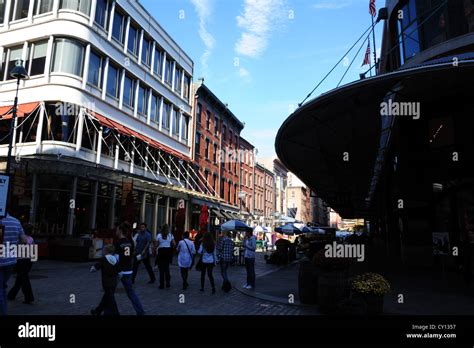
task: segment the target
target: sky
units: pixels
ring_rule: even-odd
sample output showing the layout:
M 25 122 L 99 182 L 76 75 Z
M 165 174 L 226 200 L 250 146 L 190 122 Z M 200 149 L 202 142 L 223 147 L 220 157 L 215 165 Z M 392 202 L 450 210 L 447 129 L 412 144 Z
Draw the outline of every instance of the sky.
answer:
M 257 148 L 259 157 L 275 156 L 274 144 L 276 133 L 286 118 L 295 110 L 297 106 L 340 59 L 345 58 L 326 81 L 316 90 L 313 97 L 335 88 L 360 47 L 360 51 L 342 84 L 359 79 L 359 73 L 367 70 L 368 66 L 361 68 L 368 42 L 361 42 L 345 57 L 346 52 L 366 29 L 372 24 L 369 12 L 369 0 L 141 0 L 139 1 L 194 61 L 194 82 L 203 77 L 206 84 L 222 102 L 229 104 L 229 109 L 246 125 L 241 135 Z M 382 22 L 376 29 L 376 50 L 380 51 Z M 377 0 L 377 8 L 383 6 L 385 1 Z

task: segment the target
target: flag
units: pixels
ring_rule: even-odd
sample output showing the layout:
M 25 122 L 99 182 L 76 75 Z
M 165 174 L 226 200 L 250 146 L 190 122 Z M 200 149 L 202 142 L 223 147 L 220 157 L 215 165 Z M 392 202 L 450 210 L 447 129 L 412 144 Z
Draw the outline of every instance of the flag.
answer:
M 370 14 L 374 17 L 377 15 L 376 6 L 376 0 L 370 0 L 369 9 Z
M 370 39 L 369 37 L 367 49 L 365 55 L 364 60 L 361 66 L 370 65 L 371 61 L 370 54 L 371 54 Z

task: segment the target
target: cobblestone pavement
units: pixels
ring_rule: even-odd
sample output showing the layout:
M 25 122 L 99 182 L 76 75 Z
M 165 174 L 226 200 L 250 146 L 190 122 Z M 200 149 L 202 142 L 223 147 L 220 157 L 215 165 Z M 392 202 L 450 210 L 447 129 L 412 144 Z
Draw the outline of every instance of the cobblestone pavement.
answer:
M 144 266 L 140 265 L 135 287 L 137 293 L 148 315 L 313 315 L 318 314 L 316 309 L 261 300 L 247 295 L 235 289 L 227 294 L 219 290 L 222 281 L 218 267 L 214 271 L 214 276 L 216 280 L 217 293 L 213 296 L 207 279 L 204 293 L 199 291 L 200 283 L 200 273 L 194 270 L 190 271 L 189 281 L 190 286 L 186 291 L 182 291 L 182 285 L 179 269 L 174 258 L 174 263 L 171 267 L 171 288 L 163 290 L 158 289 L 158 284 L 147 284 L 149 278 Z M 91 309 L 97 305 L 102 295 L 99 273 L 89 273 L 91 263 L 74 263 L 45 260 L 35 264 L 30 275 L 35 296 L 35 302 L 31 305 L 22 304 L 23 298 L 21 291 L 15 301 L 9 303 L 9 315 L 89 315 Z M 121 284 L 117 290 L 116 298 L 121 315 L 135 315 L 133 308 Z M 266 264 L 263 260 L 263 255 L 259 254 L 256 264 L 257 286 L 260 278 L 278 270 L 276 266 Z M 241 266 L 234 266 L 229 271 L 229 276 L 235 287 L 241 287 L 245 280 L 245 268 Z M 14 278 L 9 280 L 9 286 L 13 286 Z

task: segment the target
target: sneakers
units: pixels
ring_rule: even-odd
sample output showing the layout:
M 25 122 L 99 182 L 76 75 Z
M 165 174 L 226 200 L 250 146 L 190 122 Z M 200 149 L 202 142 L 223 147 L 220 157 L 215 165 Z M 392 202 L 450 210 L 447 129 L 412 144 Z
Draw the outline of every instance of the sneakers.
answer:
M 254 288 L 250 285 L 246 284 L 243 288 L 246 289 L 252 289 Z
M 246 284 L 242 286 L 244 287 L 243 288 L 245 289 L 250 285 Z

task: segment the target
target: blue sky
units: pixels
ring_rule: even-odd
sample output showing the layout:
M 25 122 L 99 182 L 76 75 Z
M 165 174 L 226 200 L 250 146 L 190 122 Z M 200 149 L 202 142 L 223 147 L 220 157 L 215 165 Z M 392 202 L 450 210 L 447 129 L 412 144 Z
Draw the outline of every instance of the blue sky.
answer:
M 276 133 L 283 122 L 371 23 L 368 0 L 139 0 L 143 5 L 195 62 L 194 80 L 204 76 L 205 83 L 224 103 L 228 103 L 233 113 L 246 124 L 242 135 L 259 149 L 259 158 L 274 155 L 274 142 Z M 328 80 L 315 92 L 316 96 L 335 87 L 346 69 L 347 64 L 354 56 L 360 46 L 356 46 L 345 62 L 341 63 Z M 342 84 L 358 79 L 360 71 L 368 70 L 360 68 L 366 49 L 366 43 Z M 376 32 L 376 46 L 380 49 L 382 22 Z M 384 5 L 384 0 L 377 0 L 377 9 Z

